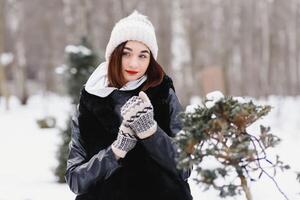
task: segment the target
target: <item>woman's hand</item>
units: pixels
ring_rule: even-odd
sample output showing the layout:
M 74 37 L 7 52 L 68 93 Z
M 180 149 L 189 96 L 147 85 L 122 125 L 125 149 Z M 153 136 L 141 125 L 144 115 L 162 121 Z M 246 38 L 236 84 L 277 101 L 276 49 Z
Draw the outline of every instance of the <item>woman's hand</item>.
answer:
M 113 142 L 112 146 L 112 150 L 115 154 L 117 159 L 120 158 L 124 158 L 129 151 L 133 149 L 136 144 L 137 138 L 136 140 L 135 134 L 131 128 L 122 123 L 119 129 L 118 135 L 116 140 Z
M 153 107 L 148 97 L 144 92 L 140 92 L 138 96 L 134 96 L 129 99 L 122 107 L 121 110 L 121 114 L 123 118 L 123 123 L 125 126 L 129 126 L 134 132 L 138 138 L 143 139 L 148 137 L 155 133 L 157 129 L 157 124 L 155 120 L 154 119 Z

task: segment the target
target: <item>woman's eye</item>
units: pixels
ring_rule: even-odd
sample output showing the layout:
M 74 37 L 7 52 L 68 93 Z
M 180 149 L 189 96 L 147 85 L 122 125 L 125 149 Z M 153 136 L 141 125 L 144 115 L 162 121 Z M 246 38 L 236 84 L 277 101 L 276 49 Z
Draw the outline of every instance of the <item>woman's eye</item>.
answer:
M 123 52 L 122 55 L 125 56 L 129 56 L 131 54 L 128 52 Z
M 140 55 L 140 58 L 147 58 L 147 56 L 145 55 Z

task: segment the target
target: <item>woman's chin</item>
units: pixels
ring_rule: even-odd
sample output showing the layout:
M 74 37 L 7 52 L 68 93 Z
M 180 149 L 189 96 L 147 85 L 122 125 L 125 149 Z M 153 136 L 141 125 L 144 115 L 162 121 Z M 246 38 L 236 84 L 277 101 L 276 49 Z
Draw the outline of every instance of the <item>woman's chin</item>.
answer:
M 129 75 L 125 77 L 125 78 L 127 82 L 133 81 L 139 79 L 139 76 L 135 75 Z

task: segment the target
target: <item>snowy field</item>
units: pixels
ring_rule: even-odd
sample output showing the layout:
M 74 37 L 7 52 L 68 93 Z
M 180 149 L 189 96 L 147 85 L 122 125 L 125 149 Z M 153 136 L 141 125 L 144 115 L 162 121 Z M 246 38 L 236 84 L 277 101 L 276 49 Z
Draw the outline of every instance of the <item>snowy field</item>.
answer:
M 0 200 L 72 200 L 75 196 L 68 188 L 67 184 L 59 184 L 55 182 L 53 171 L 57 163 L 55 156 L 57 150 L 57 146 L 60 142 L 59 132 L 58 128 L 50 129 L 39 129 L 36 123 L 36 120 L 47 115 L 51 115 L 57 118 L 57 127 L 63 128 L 68 114 L 70 110 L 69 99 L 53 95 L 48 95 L 47 97 L 39 96 L 34 96 L 30 98 L 27 106 L 23 107 L 19 103 L 16 98 L 11 98 L 9 112 L 4 109 L 3 99 L 0 100 L 0 156 L 1 160 L 0 171 Z M 278 172 L 276 179 L 284 192 L 286 193 L 290 200 L 295 200 L 300 199 L 300 183 L 296 181 L 295 171 L 300 171 L 300 158 L 299 154 L 300 136 L 299 130 L 300 118 L 300 97 L 294 98 L 285 98 L 271 97 L 267 100 L 263 101 L 259 101 L 259 103 L 272 105 L 274 108 L 268 116 L 257 124 L 262 124 L 271 126 L 274 134 L 280 137 L 283 141 L 270 155 L 279 154 L 282 160 L 291 165 L 291 170 L 282 173 Z M 261 181 L 249 183 L 250 185 L 254 200 L 279 200 L 284 199 L 278 191 L 273 183 L 268 179 L 263 176 Z M 204 191 L 190 179 L 192 192 L 195 200 L 207 199 L 214 200 L 221 199 L 214 190 Z M 238 196 L 229 199 L 245 200 L 245 196 Z M 248 131 L 253 131 L 257 130 L 255 126 Z

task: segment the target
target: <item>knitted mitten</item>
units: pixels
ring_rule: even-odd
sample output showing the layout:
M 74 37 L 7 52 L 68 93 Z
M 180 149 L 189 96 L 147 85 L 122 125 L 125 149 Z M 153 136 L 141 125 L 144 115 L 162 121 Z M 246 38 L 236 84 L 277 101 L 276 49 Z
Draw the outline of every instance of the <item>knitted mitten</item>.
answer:
M 124 158 L 127 153 L 132 149 L 133 149 L 136 144 L 137 139 L 136 138 L 134 135 L 134 133 L 129 126 L 127 128 L 125 124 L 121 124 L 121 126 L 120 126 L 117 138 L 113 143 L 111 147 L 113 152 L 119 157 Z
M 155 120 L 154 119 L 153 107 L 148 97 L 144 92 L 140 92 L 138 96 L 134 96 L 127 101 L 123 106 L 121 109 L 121 114 L 123 117 L 123 122 L 124 124 L 129 126 L 136 134 L 140 139 L 143 139 L 150 136 L 156 132 L 157 128 L 157 124 Z

